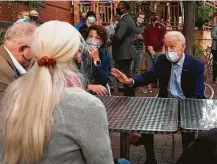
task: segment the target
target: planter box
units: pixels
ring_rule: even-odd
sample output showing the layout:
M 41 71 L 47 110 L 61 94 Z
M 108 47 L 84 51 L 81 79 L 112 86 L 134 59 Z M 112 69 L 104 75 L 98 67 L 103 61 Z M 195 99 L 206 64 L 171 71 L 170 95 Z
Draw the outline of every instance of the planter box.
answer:
M 212 41 L 211 35 L 211 31 L 209 30 L 195 30 L 194 34 L 194 38 L 195 44 L 201 46 L 204 51 L 206 51 L 208 47 L 211 47 Z

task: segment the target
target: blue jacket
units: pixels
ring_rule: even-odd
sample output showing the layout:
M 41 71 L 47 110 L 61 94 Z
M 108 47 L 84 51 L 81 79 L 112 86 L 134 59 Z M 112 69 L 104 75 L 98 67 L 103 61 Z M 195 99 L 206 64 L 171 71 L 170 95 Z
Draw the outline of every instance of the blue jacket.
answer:
M 85 23 L 81 22 L 77 24 L 76 23 L 75 27 L 79 32 L 80 29 Z
M 181 87 L 184 94 L 186 98 L 192 98 L 201 99 L 205 98 L 204 93 L 205 86 L 204 83 L 204 66 L 202 62 L 201 62 L 197 59 L 187 54 L 185 54 L 185 59 L 183 65 L 182 73 L 181 78 Z M 149 84 L 153 82 L 157 79 L 159 79 L 159 85 L 160 89 L 159 93 L 159 97 L 166 98 L 168 97 L 168 90 L 167 90 L 171 72 L 171 63 L 167 60 L 165 55 L 160 55 L 158 58 L 156 65 L 149 71 L 141 75 L 137 76 L 133 78 L 135 83 L 134 85 L 135 87 L 142 86 Z
M 82 54 L 82 59 L 81 70 L 86 76 L 90 84 L 95 84 L 106 85 L 106 83 L 108 83 L 109 76 L 111 68 L 111 60 L 105 48 L 100 48 L 99 51 L 99 55 L 101 62 L 101 64 L 97 66 L 95 66 L 93 62 L 91 57 L 90 57 L 88 53 Z

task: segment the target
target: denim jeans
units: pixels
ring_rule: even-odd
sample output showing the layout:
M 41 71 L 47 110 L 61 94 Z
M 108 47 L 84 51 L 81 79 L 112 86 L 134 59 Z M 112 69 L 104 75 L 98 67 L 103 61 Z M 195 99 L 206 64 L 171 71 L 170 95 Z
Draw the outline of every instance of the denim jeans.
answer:
M 155 55 L 153 59 L 151 55 L 147 50 L 145 54 L 146 58 L 146 68 L 148 72 L 154 65 L 155 63 L 156 65 L 157 58 L 163 53 L 161 52 L 155 52 Z
M 132 72 L 133 76 L 139 75 L 140 73 L 141 64 L 142 62 L 143 50 L 137 50 L 137 56 L 132 62 Z

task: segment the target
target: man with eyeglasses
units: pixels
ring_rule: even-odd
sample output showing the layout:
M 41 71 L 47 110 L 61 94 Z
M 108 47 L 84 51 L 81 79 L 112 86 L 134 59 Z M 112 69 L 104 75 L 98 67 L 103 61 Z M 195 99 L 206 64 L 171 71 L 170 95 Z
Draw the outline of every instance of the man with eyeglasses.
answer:
M 8 85 L 15 80 L 20 76 L 26 73 L 25 67 L 26 68 L 27 68 L 32 57 L 31 51 L 30 48 L 31 43 L 33 34 L 36 28 L 36 25 L 31 23 L 17 23 L 8 28 L 5 35 L 4 42 L 2 46 L 0 46 L 0 99 L 0 103 L 1 103 L 4 92 Z

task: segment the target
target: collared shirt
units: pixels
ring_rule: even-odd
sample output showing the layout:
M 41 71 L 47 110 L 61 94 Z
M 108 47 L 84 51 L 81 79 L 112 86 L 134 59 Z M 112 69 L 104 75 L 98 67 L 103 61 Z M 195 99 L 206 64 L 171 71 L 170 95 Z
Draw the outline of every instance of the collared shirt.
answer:
M 168 97 L 171 98 L 177 98 L 184 99 L 185 97 L 185 96 L 182 90 L 181 85 L 181 78 L 183 65 L 185 57 L 185 54 L 183 54 L 183 56 L 179 62 L 177 63 L 172 63 L 171 70 L 170 78 L 168 88 Z
M 120 19 L 126 15 L 129 13 L 124 13 L 126 14 L 121 15 Z
M 5 49 L 8 53 L 9 55 L 12 60 L 13 64 L 15 65 L 15 67 L 21 75 L 25 74 L 26 72 L 26 71 L 15 58 L 12 54 L 7 48 L 5 45 L 3 45 Z

